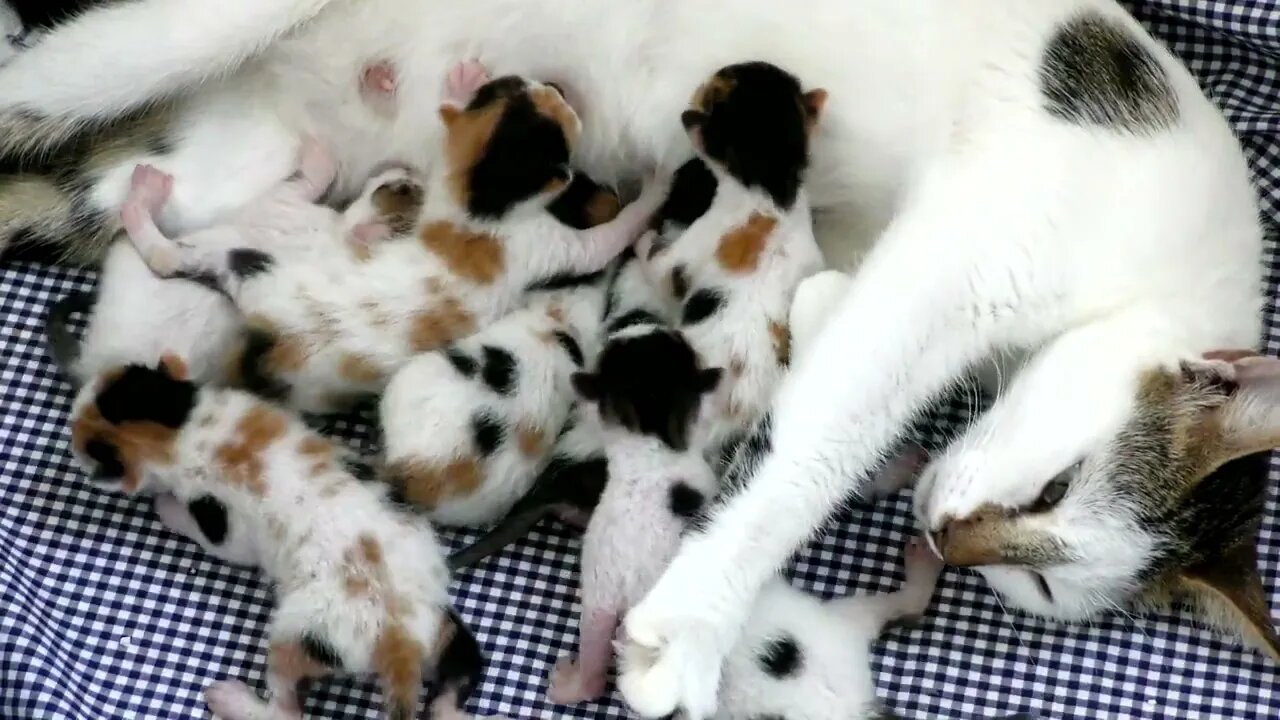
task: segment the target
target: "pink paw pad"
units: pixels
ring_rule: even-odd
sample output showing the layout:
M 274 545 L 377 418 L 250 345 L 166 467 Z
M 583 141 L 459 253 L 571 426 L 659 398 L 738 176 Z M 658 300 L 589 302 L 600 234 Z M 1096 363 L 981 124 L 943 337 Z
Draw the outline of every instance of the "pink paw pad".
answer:
M 476 92 L 490 79 L 488 71 L 483 64 L 475 60 L 468 60 L 457 64 L 448 73 L 445 87 L 446 99 L 461 105 L 466 104 Z

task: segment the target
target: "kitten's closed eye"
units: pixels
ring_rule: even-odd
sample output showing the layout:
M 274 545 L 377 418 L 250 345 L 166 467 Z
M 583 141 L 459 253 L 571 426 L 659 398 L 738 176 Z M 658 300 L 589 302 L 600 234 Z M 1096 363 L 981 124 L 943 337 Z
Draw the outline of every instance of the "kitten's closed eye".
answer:
M 1027 512 L 1034 513 L 1040 513 L 1047 512 L 1057 506 L 1065 497 L 1070 486 L 1070 481 L 1078 472 L 1082 463 L 1078 462 L 1048 482 L 1036 500 L 1027 508 Z

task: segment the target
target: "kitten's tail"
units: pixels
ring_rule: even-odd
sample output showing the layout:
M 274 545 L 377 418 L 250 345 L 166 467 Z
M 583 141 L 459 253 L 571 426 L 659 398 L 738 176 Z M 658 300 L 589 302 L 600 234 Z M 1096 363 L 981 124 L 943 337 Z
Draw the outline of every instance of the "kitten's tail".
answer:
M 45 319 L 46 342 L 48 354 L 67 379 L 74 385 L 79 385 L 79 379 L 74 368 L 79 361 L 81 349 L 80 340 L 69 327 L 71 316 L 76 313 L 90 313 L 96 298 L 94 293 L 86 291 L 78 291 L 69 294 L 55 302 L 50 308 Z
M 0 151 L 26 153 L 43 151 L 86 127 L 108 123 L 114 118 L 231 71 L 313 16 L 334 0 L 224 0 L 214 3 L 203 0 L 142 0 L 138 2 L 117 2 L 85 12 L 59 25 L 32 48 L 18 54 L 0 73 Z

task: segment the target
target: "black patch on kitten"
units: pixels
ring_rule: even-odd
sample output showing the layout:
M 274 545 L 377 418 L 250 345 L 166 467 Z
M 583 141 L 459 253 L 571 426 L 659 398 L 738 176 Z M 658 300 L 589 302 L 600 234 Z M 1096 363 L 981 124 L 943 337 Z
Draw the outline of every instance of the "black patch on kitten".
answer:
M 769 641 L 762 649 L 757 659 L 763 671 L 770 676 L 776 679 L 783 679 L 797 674 L 801 669 L 804 661 L 803 654 L 795 638 L 787 634 Z
M 688 520 L 693 518 L 701 512 L 706 499 L 703 493 L 683 482 L 677 482 L 670 487 L 668 501 L 669 508 L 676 517 Z
M 517 362 L 513 354 L 504 349 L 488 345 L 483 345 L 482 350 L 483 358 L 481 372 L 481 377 L 484 383 L 495 392 L 505 396 L 510 395 L 515 391 L 517 375 Z
M 706 320 L 719 311 L 725 303 L 726 298 L 719 290 L 704 288 L 694 292 L 686 301 L 682 310 L 681 321 L 682 325 L 692 325 Z
M 268 400 L 281 401 L 287 398 L 290 392 L 290 386 L 285 382 L 271 373 L 265 366 L 265 358 L 277 342 L 274 334 L 258 328 L 249 328 L 246 333 L 244 349 L 239 360 L 239 372 L 242 386 L 248 391 Z
M 709 105 L 683 114 L 682 119 L 687 128 L 699 127 L 705 154 L 723 166 L 727 172 L 748 187 L 758 187 L 770 196 L 779 207 L 787 210 L 795 203 L 809 159 L 808 114 L 803 90 L 798 78 L 771 64 L 757 61 L 727 66 L 716 74 L 727 86 L 727 91 L 709 99 Z
M 456 346 L 452 345 L 443 350 L 446 359 L 457 372 L 464 377 L 469 378 L 474 377 L 479 369 L 479 365 L 475 358 L 472 357 Z
M 605 301 L 601 317 L 609 319 L 618 305 L 617 284 L 625 267 L 631 262 L 635 261 L 637 257 L 633 246 L 628 245 L 615 259 L 607 270 L 608 281 L 606 286 Z
M 554 274 L 536 281 L 526 286 L 526 292 L 553 291 L 593 285 L 598 283 L 605 277 L 605 271 L 601 270 L 590 273 L 581 273 L 577 274 L 567 272 Z
M 554 181 L 568 182 L 573 178 L 569 166 L 569 145 L 562 128 L 555 120 L 539 112 L 527 92 L 527 85 L 522 79 L 508 76 L 492 80 L 478 90 L 467 109 L 474 110 L 502 101 L 505 107 L 481 155 L 469 171 L 467 206 L 469 213 L 478 218 L 499 219 L 514 206 L 542 192 Z
M 274 264 L 274 258 L 263 251 L 251 248 L 236 248 L 228 252 L 228 267 L 235 276 L 243 280 L 268 271 Z
M 149 421 L 174 429 L 180 428 L 186 421 L 195 403 L 197 389 L 193 383 L 173 378 L 161 370 L 135 364 L 127 366 L 122 374 L 101 391 L 95 401 L 101 415 L 108 422 L 114 425 L 131 421 Z
M 486 411 L 480 411 L 473 416 L 471 421 L 474 441 L 479 452 L 486 457 L 490 456 L 501 446 L 506 434 L 505 428 L 498 418 Z
M 342 668 L 342 663 L 340 655 L 334 646 L 321 636 L 309 631 L 303 633 L 300 639 L 300 645 L 305 654 L 314 661 L 329 668 Z
M 339 462 L 345 472 L 363 483 L 375 480 L 378 474 L 375 464 L 366 458 L 351 452 L 345 452 L 339 454 Z
M 1177 122 L 1180 112 L 1176 94 L 1165 72 L 1153 54 L 1132 33 L 1115 21 L 1095 12 L 1085 12 L 1059 27 L 1047 45 L 1042 58 L 1039 74 L 1045 109 L 1055 117 L 1075 125 L 1102 127 L 1123 132 L 1144 134 L 1168 129 Z
M 99 439 L 92 439 L 87 442 L 85 448 L 85 454 L 95 462 L 96 466 L 92 476 L 95 481 L 121 481 L 125 473 L 125 469 L 116 448 L 112 445 Z
M 427 707 L 431 706 L 435 700 L 448 691 L 454 691 L 457 703 L 457 708 L 461 710 L 480 681 L 485 663 L 482 651 L 473 633 L 454 609 L 449 607 L 448 614 L 456 628 L 442 653 L 436 665 L 434 682 L 431 683 L 426 700 Z
M 556 331 L 554 335 L 557 342 L 568 355 L 575 366 L 582 367 L 585 361 L 585 357 L 580 345 L 572 335 L 563 331 Z
M 547 208 L 551 215 L 564 225 L 579 230 L 584 230 L 593 226 L 590 210 L 594 199 L 601 193 L 614 194 L 582 172 L 576 172 L 568 186 Z
M 686 228 L 697 220 L 711 207 L 719 183 L 702 158 L 694 157 L 679 167 L 673 176 L 667 196 L 662 204 L 650 221 L 650 228 L 663 233 L 668 224 Z
M 187 508 L 203 535 L 214 545 L 219 545 L 225 540 L 228 528 L 228 512 L 226 506 L 216 498 L 210 495 L 203 495 L 189 502 Z
M 670 278 L 673 295 L 678 299 L 684 299 L 689 291 L 689 281 L 687 272 L 685 266 L 683 264 L 673 267 L 670 274 Z
M 645 325 L 664 325 L 663 321 L 653 313 L 644 309 L 634 309 L 610 321 L 607 327 L 607 334 L 613 334 L 634 326 Z
M 227 294 L 217 273 L 209 270 L 180 270 L 172 275 L 172 278 L 184 280 L 194 283 L 212 291 L 223 295 Z

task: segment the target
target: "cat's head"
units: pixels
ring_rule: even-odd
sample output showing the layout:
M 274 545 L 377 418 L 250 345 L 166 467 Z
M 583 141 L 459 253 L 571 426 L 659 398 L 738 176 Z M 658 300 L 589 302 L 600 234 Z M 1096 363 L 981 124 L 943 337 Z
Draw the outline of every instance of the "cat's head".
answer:
M 763 62 L 749 62 L 724 67 L 698 88 L 681 120 L 696 149 L 715 169 L 749 187 L 759 188 L 771 196 L 780 207 L 789 208 L 796 199 L 809 158 L 810 135 L 818 123 L 827 99 L 827 92 L 819 88 L 805 92 L 796 77 L 773 65 Z
M 574 175 L 569 163 L 572 150 L 581 132 L 580 119 L 556 86 L 505 75 L 492 80 L 480 87 L 466 107 L 444 104 L 439 111 L 446 130 L 444 160 L 448 177 L 447 186 L 455 201 L 471 215 L 483 219 L 499 219 L 520 206 L 545 207 L 567 188 Z
M 674 450 L 682 451 L 688 449 L 691 430 L 704 396 L 717 388 L 723 375 L 722 368 L 702 368 L 696 352 L 679 331 L 659 325 L 638 325 L 612 335 L 600 353 L 594 372 L 577 372 L 572 379 L 575 390 L 583 400 L 595 404 L 605 425 L 622 427 L 632 432 L 656 437 Z
M 133 493 L 143 488 L 145 467 L 153 463 L 166 463 L 172 458 L 177 435 L 189 417 L 196 401 L 197 387 L 187 379 L 185 364 L 175 356 L 166 355 L 155 367 L 133 364 L 105 372 L 94 379 L 78 398 L 72 413 L 71 446 L 75 458 L 88 473 L 92 482 L 102 488 Z
M 1210 354 L 1208 359 L 1145 372 L 1137 381 L 1119 429 L 1068 467 L 1033 484 L 981 487 L 981 481 L 957 482 L 966 472 L 954 463 L 925 471 L 916 506 L 940 555 L 950 564 L 975 568 L 1015 606 L 1050 617 L 1076 619 L 1131 605 L 1156 607 L 1186 601 L 1210 624 L 1235 633 L 1280 661 L 1280 637 L 1274 628 L 1257 564 L 1256 537 L 1266 502 L 1267 456 L 1259 453 L 1280 446 L 1280 360 L 1233 352 Z
M 417 173 L 405 166 L 393 165 L 375 172 L 365 184 L 360 194 L 348 207 L 343 215 L 351 222 L 378 222 L 386 225 L 393 235 L 401 235 L 411 232 L 418 218 L 425 199 L 425 187 Z

